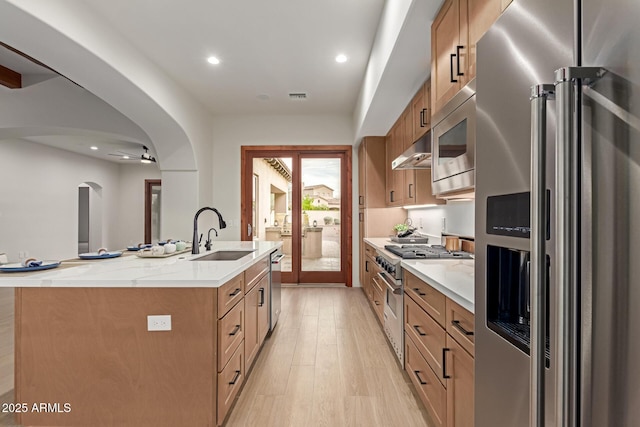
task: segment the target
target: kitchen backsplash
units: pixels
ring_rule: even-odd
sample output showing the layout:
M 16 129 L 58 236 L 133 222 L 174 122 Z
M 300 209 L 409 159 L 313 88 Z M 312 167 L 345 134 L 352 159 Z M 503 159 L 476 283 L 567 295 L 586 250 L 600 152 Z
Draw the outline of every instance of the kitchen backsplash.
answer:
M 435 207 L 407 210 L 408 216 L 412 221 L 412 225 L 417 228 L 420 233 L 430 237 L 429 243 L 438 244 L 442 232 L 471 237 L 475 236 L 474 218 L 475 208 L 475 201 L 448 201 L 446 205 L 442 205 Z M 443 217 L 444 219 L 444 229 L 443 226 Z

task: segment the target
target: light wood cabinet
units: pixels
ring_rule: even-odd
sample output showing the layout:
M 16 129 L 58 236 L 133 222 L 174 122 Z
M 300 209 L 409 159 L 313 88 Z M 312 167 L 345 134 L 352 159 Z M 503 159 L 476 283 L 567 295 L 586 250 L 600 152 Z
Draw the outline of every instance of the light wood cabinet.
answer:
M 404 151 L 404 123 L 401 116 L 396 122 L 390 131 L 386 138 L 386 200 L 388 206 L 402 206 L 404 201 L 404 179 L 405 175 L 403 170 L 392 170 L 391 163 L 397 157 Z
M 253 280 L 254 285 L 250 288 L 245 296 L 245 327 L 244 344 L 245 364 L 247 371 L 251 368 L 269 330 L 269 320 L 268 303 L 269 293 L 269 276 L 265 271 L 261 276 Z
M 425 405 L 435 425 L 445 427 L 474 427 L 474 368 L 473 349 L 474 315 L 417 277 L 405 271 L 404 320 L 405 344 L 405 368 L 421 399 Z
M 217 384 L 217 424 L 222 425 L 245 379 L 245 359 L 242 345 L 240 345 L 229 359 L 229 361 L 224 369 L 218 373 Z
M 221 286 L 217 289 L 218 301 L 218 318 L 221 318 L 244 297 L 244 272 L 243 272 Z
M 385 137 L 365 137 L 360 144 L 358 151 L 359 173 L 359 194 L 358 203 L 360 208 L 382 208 L 386 207 L 385 193 L 386 172 L 385 163 L 386 152 Z
M 512 3 L 513 0 L 501 0 L 501 11 L 504 12 L 508 6 Z
M 447 427 L 474 427 L 474 360 L 472 356 L 464 350 L 462 346 L 448 334 L 447 338 L 446 371 L 448 376 L 446 392 L 447 396 Z
M 261 347 L 269 331 L 269 300 L 270 296 L 269 275 L 265 274 L 257 286 L 258 290 L 258 333 L 260 345 Z
M 476 76 L 476 45 L 482 35 L 486 32 L 499 16 L 503 9 L 502 4 L 503 0 L 446 0 L 440 10 L 431 27 L 432 54 L 432 82 L 431 86 L 432 106 L 432 115 L 439 110 L 466 84 Z
M 405 333 L 405 368 L 410 379 L 427 410 L 435 427 L 447 427 L 447 391 L 428 364 L 410 337 Z
M 218 320 L 217 328 L 218 330 L 218 339 L 217 343 L 218 353 L 218 372 L 222 371 L 238 347 L 242 342 L 244 338 L 244 302 L 239 302 L 236 306 L 229 311 L 225 316 Z
M 371 279 L 373 290 L 373 308 L 382 326 L 384 322 L 384 315 L 385 293 L 385 285 L 381 283 L 381 280 L 376 274 L 372 274 Z
M 245 321 L 244 346 L 245 367 L 249 371 L 258 353 L 260 346 L 258 335 L 258 301 L 259 303 L 258 287 L 254 287 L 245 294 L 244 302 L 245 306 Z
M 431 115 L 430 100 L 431 84 L 430 80 L 427 80 L 418 91 L 411 102 L 411 107 L 413 118 L 412 122 L 413 128 L 412 132 L 413 136 L 412 138 L 414 142 L 424 135 L 431 127 Z
M 441 327 L 445 328 L 445 323 L 446 297 L 441 293 L 411 273 L 405 270 L 404 272 L 405 288 L 405 293 L 411 296 L 417 304 L 431 316 Z

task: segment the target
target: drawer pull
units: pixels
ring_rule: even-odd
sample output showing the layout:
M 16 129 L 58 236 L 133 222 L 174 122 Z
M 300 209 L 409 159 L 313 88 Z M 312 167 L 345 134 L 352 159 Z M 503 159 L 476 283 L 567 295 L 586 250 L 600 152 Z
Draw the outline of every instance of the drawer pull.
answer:
M 378 306 L 381 304 L 377 301 L 374 301 L 375 305 Z
M 261 308 L 264 304 L 265 300 L 265 289 L 263 288 L 259 288 L 260 296 L 259 308 L 260 306 Z
M 426 385 L 429 384 L 425 381 L 421 379 L 420 375 L 420 371 L 416 370 L 414 370 L 414 374 L 417 379 L 421 385 Z
M 422 293 L 419 288 L 413 288 L 414 291 L 420 296 L 426 296 L 426 293 Z
M 425 336 L 428 335 L 424 332 L 420 331 L 420 326 L 418 325 L 413 325 L 414 330 L 421 336 Z
M 233 291 L 235 292 L 233 292 L 228 295 L 232 297 L 238 295 L 241 291 L 241 289 L 239 288 L 237 288 Z
M 240 370 L 236 370 L 235 373 L 234 377 L 233 377 L 232 381 L 229 382 L 229 385 L 235 385 L 240 376 L 241 373 Z
M 230 336 L 234 336 L 240 331 L 241 327 L 241 325 L 235 325 L 235 328 L 229 334 Z
M 443 348 L 442 351 L 442 367 L 443 373 L 442 377 L 446 379 L 448 379 L 452 377 L 448 375 L 446 373 L 446 353 L 451 350 L 448 348 Z
M 459 320 L 452 320 L 452 325 L 459 330 L 465 335 L 469 336 L 473 336 L 474 334 L 474 332 L 473 331 L 469 331 L 467 330 L 461 325 Z

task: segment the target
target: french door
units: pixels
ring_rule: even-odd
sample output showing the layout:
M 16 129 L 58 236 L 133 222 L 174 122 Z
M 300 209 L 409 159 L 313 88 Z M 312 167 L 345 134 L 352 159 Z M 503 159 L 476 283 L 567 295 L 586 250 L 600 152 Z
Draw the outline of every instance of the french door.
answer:
M 282 241 L 285 258 L 282 267 L 282 279 L 284 283 L 343 283 L 351 287 L 351 146 L 243 146 L 242 153 L 241 239 Z

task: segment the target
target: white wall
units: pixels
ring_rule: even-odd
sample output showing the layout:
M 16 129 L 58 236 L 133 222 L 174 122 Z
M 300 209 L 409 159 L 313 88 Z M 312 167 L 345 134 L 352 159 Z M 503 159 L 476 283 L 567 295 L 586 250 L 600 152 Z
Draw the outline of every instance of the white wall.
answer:
M 240 238 L 239 222 L 240 218 L 240 210 L 241 146 L 251 146 L 272 145 L 276 146 L 297 145 L 353 145 L 353 132 L 351 118 L 346 115 L 338 115 L 290 116 L 286 115 L 270 116 L 227 115 L 215 117 L 213 123 L 213 157 L 212 164 L 214 188 L 213 193 L 213 206 L 220 211 L 227 222 L 228 228 L 221 231 L 221 240 L 236 240 Z M 357 172 L 357 159 L 353 158 L 352 170 Z
M 137 221 L 144 208 L 144 198 L 135 191 L 123 191 L 123 187 L 144 185 L 142 175 L 155 179 L 160 173 L 153 164 L 147 174 L 124 171 L 122 180 L 120 168 L 118 164 L 97 159 L 22 140 L 1 140 L 0 145 L 0 252 L 6 252 L 10 261 L 18 261 L 18 251 L 28 251 L 29 256 L 47 259 L 60 259 L 71 258 L 77 256 L 78 212 L 78 186 L 85 182 L 92 182 L 102 186 L 102 246 L 111 249 L 123 248 L 128 242 L 124 235 L 125 231 L 138 229 Z
M 429 243 L 437 244 L 443 232 L 462 236 L 475 237 L 475 201 L 448 201 L 446 205 L 441 205 L 434 207 L 419 209 L 413 209 L 407 210 L 408 216 L 412 221 L 412 225 L 417 228 L 420 232 L 429 236 Z M 445 218 L 445 228 L 442 227 L 443 223 L 442 218 Z

